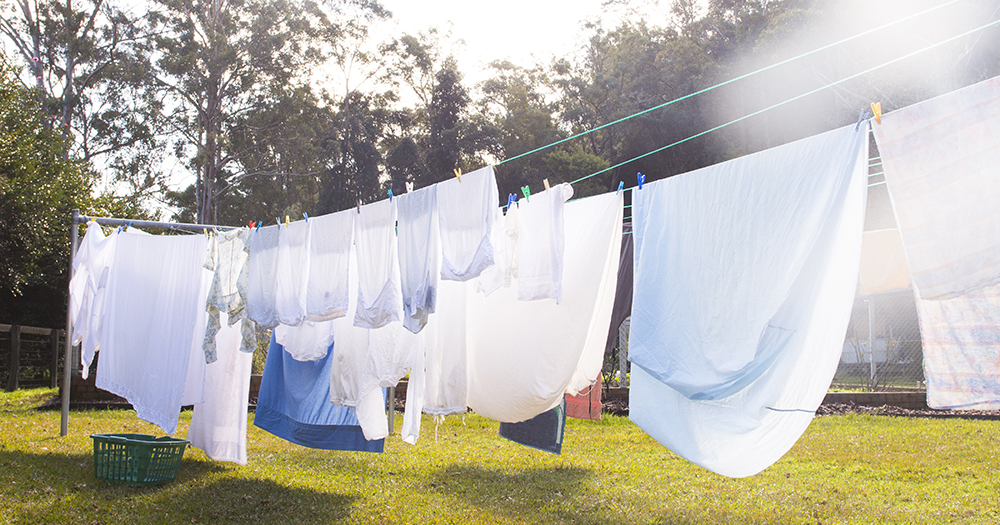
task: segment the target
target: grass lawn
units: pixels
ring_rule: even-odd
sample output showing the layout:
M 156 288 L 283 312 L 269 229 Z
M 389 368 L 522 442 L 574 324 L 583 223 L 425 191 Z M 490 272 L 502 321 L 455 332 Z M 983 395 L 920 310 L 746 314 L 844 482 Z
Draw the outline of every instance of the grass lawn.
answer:
M 750 479 L 729 479 L 701 469 L 672 454 L 624 418 L 608 416 L 600 423 L 569 420 L 561 457 L 509 443 L 497 435 L 498 423 L 473 415 L 449 418 L 437 429 L 427 416 L 417 446 L 405 445 L 395 434 L 386 442 L 386 454 L 317 451 L 290 444 L 250 426 L 247 467 L 214 462 L 195 449 L 187 449 L 177 480 L 163 486 L 140 488 L 113 485 L 94 478 L 91 433 L 134 432 L 160 435 L 159 429 L 137 419 L 132 411 L 72 411 L 69 437 L 59 438 L 59 412 L 32 409 L 55 392 L 47 389 L 0 394 L 0 522 L 19 523 L 515 523 L 933 523 L 1000 523 L 1000 422 L 947 419 L 911 419 L 864 415 L 817 417 L 793 449 L 778 463 Z M 184 437 L 192 413 L 183 412 L 177 436 Z

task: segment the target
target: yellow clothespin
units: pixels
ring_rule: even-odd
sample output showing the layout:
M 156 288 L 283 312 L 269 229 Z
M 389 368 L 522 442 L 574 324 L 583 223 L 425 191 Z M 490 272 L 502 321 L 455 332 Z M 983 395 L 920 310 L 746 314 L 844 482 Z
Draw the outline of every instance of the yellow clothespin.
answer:
M 871 103 L 871 108 L 875 119 L 878 124 L 882 123 L 881 122 L 880 118 L 882 114 L 881 106 L 880 101 L 876 103 Z
M 547 179 L 543 179 L 543 184 L 545 188 L 546 191 L 550 190 L 550 185 L 548 179 L 546 178 Z
M 208 236 L 208 232 L 206 228 L 203 228 L 203 235 Z
M 460 184 L 461 182 L 461 177 L 462 173 L 460 168 L 456 168 L 455 170 L 454 168 L 454 173 L 459 182 Z
M 287 215 L 286 214 L 285 223 L 286 229 L 289 225 L 289 216 Z

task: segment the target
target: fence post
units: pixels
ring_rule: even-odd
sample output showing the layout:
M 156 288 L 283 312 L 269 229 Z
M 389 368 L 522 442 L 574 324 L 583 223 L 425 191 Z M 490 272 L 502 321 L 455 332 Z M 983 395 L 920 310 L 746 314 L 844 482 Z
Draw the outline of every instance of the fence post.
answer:
M 50 374 L 50 388 L 58 388 L 58 377 L 59 335 L 62 330 L 52 329 L 51 334 L 51 343 L 50 347 L 51 351 Z
M 19 369 L 20 337 L 20 325 L 13 324 L 10 331 L 11 337 L 11 344 L 9 360 L 9 374 L 7 390 L 12 392 L 18 389 Z
M 71 379 L 72 349 L 72 340 L 73 328 L 69 301 L 67 301 L 66 327 L 64 341 L 64 356 L 63 377 L 61 401 L 60 435 L 65 437 L 68 433 Z M 69 268 L 68 277 L 71 282 L 73 275 L 73 264 L 76 254 L 78 234 L 78 224 L 79 210 L 74 208 L 71 212 L 70 241 L 70 255 L 68 263 Z
M 873 343 L 873 307 L 871 299 L 866 299 L 868 309 L 869 329 L 869 335 L 868 340 L 869 344 L 870 364 L 870 390 L 874 391 L 876 387 L 876 380 L 877 374 L 875 354 Z

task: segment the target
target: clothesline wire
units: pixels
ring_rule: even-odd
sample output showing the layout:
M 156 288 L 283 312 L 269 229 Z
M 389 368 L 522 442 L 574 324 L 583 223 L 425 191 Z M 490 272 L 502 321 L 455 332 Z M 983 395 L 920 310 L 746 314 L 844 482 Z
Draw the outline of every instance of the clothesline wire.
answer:
M 500 161 L 493 165 L 500 165 L 524 157 L 617 124 L 643 115 L 727 85 L 781 66 L 797 60 L 848 42 L 853 40 L 887 28 L 894 25 L 956 3 L 961 0 L 952 0 L 920 12 L 912 14 L 880 26 L 838 41 L 739 76 L 664 103 L 612 121 L 586 131 L 578 133 L 554 142 Z
M 570 184 L 574 184 L 662 151 L 758 115 L 770 110 L 806 97 L 816 93 L 904 60 L 934 48 L 964 37 L 987 28 L 1000 24 L 1000 19 L 976 28 L 896 58 L 889 61 L 804 93 L 792 98 L 751 113 L 662 147 L 613 165 L 570 182 Z

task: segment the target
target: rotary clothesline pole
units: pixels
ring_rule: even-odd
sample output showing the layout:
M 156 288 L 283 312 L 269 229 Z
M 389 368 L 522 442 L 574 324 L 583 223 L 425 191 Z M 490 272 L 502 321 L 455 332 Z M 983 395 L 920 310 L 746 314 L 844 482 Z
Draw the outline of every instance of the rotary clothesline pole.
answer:
M 77 225 L 92 222 L 106 226 L 121 226 L 201 232 L 208 229 L 219 230 L 230 230 L 236 228 L 227 226 L 163 222 L 102 217 L 91 217 L 80 214 L 78 209 L 73 209 L 71 213 L 69 273 L 69 281 L 73 279 L 73 262 L 76 256 L 79 233 Z M 67 304 L 67 316 L 65 337 L 63 377 L 61 401 L 61 415 L 60 436 L 66 436 L 68 432 L 71 379 L 72 371 L 73 329 L 71 305 L 68 299 Z

